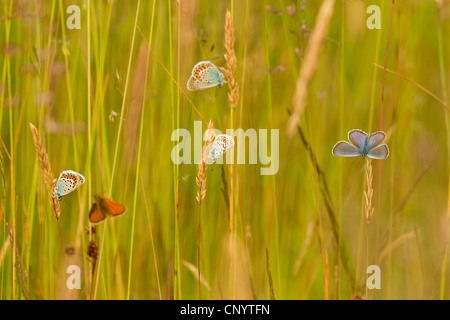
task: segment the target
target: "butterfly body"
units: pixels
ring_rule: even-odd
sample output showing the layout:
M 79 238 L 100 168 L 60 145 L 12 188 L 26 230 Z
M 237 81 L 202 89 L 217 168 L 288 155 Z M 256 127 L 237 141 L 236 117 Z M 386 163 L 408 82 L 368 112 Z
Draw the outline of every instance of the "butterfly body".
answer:
M 60 202 L 63 196 L 73 191 L 79 187 L 84 184 L 85 180 L 84 176 L 74 171 L 70 170 L 62 171 L 56 183 L 54 190 L 53 196 L 57 198 Z
M 208 61 L 201 61 L 195 65 L 192 71 L 192 74 L 187 83 L 188 90 L 192 91 L 196 91 L 216 86 L 221 87 L 226 83 L 224 75 L 218 69 L 212 62 Z
M 364 143 L 360 150 L 361 151 L 361 155 L 364 159 L 366 157 L 370 150 L 369 149 L 369 141 L 370 135 L 367 135 Z
M 104 220 L 108 217 L 109 218 L 120 216 L 124 213 L 126 208 L 122 205 L 110 199 L 102 197 L 98 195 L 94 195 L 95 201 L 92 206 L 89 215 L 89 221 L 95 224 L 100 222 Z
M 234 147 L 234 140 L 231 136 L 224 134 L 220 134 L 222 135 L 217 135 L 213 143 L 209 154 L 209 158 L 211 158 L 214 162 L 223 155 Z
M 332 154 L 337 156 L 350 157 L 361 156 L 364 158 L 366 157 L 374 159 L 386 159 L 389 155 L 389 149 L 386 144 L 382 144 L 386 137 L 386 132 L 380 131 L 370 134 L 358 129 L 353 129 L 348 134 L 348 138 L 350 142 L 344 141 L 340 141 L 336 143 L 332 150 Z

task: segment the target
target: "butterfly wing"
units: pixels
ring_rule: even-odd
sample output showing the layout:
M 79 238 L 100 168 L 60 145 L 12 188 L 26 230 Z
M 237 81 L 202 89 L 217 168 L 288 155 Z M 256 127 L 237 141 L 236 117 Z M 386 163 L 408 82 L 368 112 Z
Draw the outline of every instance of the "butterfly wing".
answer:
M 234 147 L 234 140 L 231 136 L 224 134 L 220 135 L 219 134 L 216 138 L 224 148 L 225 150 L 226 153 Z
M 187 86 L 189 91 L 195 91 L 213 87 L 218 85 L 222 86 L 224 79 L 223 75 L 214 64 L 209 61 L 203 61 L 196 64 L 192 70 L 192 74 L 189 80 Z
M 386 144 L 382 144 L 370 150 L 367 155 L 369 158 L 376 159 L 386 159 L 389 155 L 389 149 L 387 145 Z
M 61 196 L 68 194 L 73 191 L 75 190 L 83 184 L 84 184 L 85 180 L 84 176 L 74 171 L 70 170 L 66 170 L 62 172 L 61 173 L 57 181 L 55 188 L 55 194 L 58 196 L 59 200 Z
M 345 141 L 338 141 L 334 146 L 332 150 L 332 154 L 336 156 L 351 157 L 360 156 L 361 154 L 360 149 L 359 149 L 353 145 Z
M 84 176 L 83 175 L 72 171 L 72 172 L 77 178 L 77 182 L 75 188 L 75 189 L 79 187 L 84 184 L 86 180 Z
M 224 134 L 223 134 L 216 136 L 216 137 L 213 143 L 209 156 L 209 158 L 212 158 L 214 162 L 223 155 L 234 147 L 234 140 L 231 136 Z
M 216 161 L 220 156 L 220 151 L 217 147 L 213 145 L 210 150 L 209 155 L 208 153 L 208 158 L 212 159 L 214 163 L 215 161 L 216 163 Z
M 365 132 L 359 129 L 355 129 L 348 132 L 348 139 L 353 145 L 361 150 L 362 150 L 365 144 L 366 139 L 368 134 Z
M 106 215 L 115 217 L 121 215 L 125 212 L 125 206 L 122 205 L 107 198 L 102 198 L 102 200 L 104 204 L 108 209 L 108 214 Z
M 201 89 L 199 87 L 200 81 L 193 76 L 191 76 L 188 81 L 187 83 L 187 87 L 189 91 L 197 91 Z
M 382 131 L 377 131 L 379 132 L 372 133 L 369 138 L 368 145 L 368 149 L 370 150 L 378 146 L 384 141 L 386 137 L 386 133 Z
M 106 218 L 106 216 L 101 207 L 99 203 L 95 202 L 92 206 L 89 215 L 89 221 L 94 224 L 98 223 L 102 221 Z

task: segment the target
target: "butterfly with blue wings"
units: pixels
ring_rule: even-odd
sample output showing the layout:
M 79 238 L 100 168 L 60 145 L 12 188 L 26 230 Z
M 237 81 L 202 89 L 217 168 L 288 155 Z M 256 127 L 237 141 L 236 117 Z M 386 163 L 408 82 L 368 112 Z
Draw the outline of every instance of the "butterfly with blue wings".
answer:
M 66 195 L 77 189 L 79 187 L 85 182 L 85 177 L 81 174 L 71 170 L 62 171 L 55 185 L 54 190 L 53 196 L 57 198 L 60 202 L 62 197 L 62 196 Z
M 332 154 L 336 156 L 350 157 L 361 156 L 364 158 L 367 157 L 373 159 L 386 159 L 389 155 L 389 149 L 386 144 L 382 144 L 386 137 L 386 132 L 380 131 L 370 134 L 358 129 L 355 129 L 348 132 L 348 139 L 350 143 L 346 141 L 340 141 L 335 144 L 332 150 Z
M 208 61 L 201 61 L 194 66 L 191 76 L 187 83 L 187 87 L 189 91 L 196 91 L 217 86 L 221 88 L 226 81 L 224 76 L 219 70 L 212 62 Z

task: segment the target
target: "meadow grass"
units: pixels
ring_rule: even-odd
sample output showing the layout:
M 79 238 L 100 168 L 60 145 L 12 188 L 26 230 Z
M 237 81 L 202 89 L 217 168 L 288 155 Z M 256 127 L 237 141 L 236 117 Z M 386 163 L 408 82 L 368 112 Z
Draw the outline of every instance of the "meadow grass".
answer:
M 449 58 L 450 12 L 449 2 L 374 0 L 381 9 L 382 23 L 380 31 L 367 29 L 367 2 L 349 0 L 203 1 L 74 1 L 81 8 L 81 30 L 66 28 L 68 2 L 60 0 L 17 1 L 7 0 L 0 3 L 0 299 L 449 299 L 448 237 L 450 198 Z M 194 140 L 194 121 L 201 121 L 203 135 L 210 121 L 224 134 L 226 129 L 279 129 L 279 171 L 270 177 L 259 174 L 263 164 L 235 164 L 208 164 L 192 150 L 190 163 L 173 164 L 170 153 L 186 155 L 186 146 L 200 144 Z M 387 133 L 390 157 L 383 161 L 333 157 L 330 149 L 353 128 L 371 132 L 382 129 Z M 210 59 L 226 75 L 227 85 L 195 92 L 185 87 L 195 63 Z M 96 193 L 127 206 L 125 215 L 92 226 L 87 218 Z M 57 202 L 52 196 L 55 181 L 62 170 L 73 170 L 84 175 L 87 183 Z M 381 267 L 381 290 L 366 289 L 367 265 Z M 68 265 L 81 267 L 81 290 L 69 290 L 66 285 Z M 191 131 L 191 141 L 171 141 L 172 132 L 179 127 Z M 255 146 L 246 141 L 246 153 Z

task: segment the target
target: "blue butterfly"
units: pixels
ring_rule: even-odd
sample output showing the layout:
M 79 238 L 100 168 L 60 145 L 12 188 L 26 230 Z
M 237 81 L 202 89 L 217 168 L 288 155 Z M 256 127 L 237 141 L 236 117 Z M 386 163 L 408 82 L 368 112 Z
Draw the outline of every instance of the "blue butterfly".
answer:
M 386 144 L 382 144 L 386 137 L 386 132 L 380 131 L 370 134 L 358 129 L 355 129 L 348 132 L 348 139 L 350 143 L 346 141 L 340 141 L 335 144 L 332 150 L 332 154 L 336 156 L 350 157 L 361 156 L 364 158 L 366 157 L 374 159 L 386 159 L 389 155 L 389 149 Z
M 187 86 L 188 90 L 192 91 L 196 91 L 216 86 L 221 87 L 226 83 L 225 77 L 213 63 L 209 61 L 203 61 L 196 64 L 192 70 L 192 74 L 188 81 Z
M 60 202 L 63 196 L 73 191 L 82 185 L 85 181 L 85 177 L 77 172 L 70 170 L 64 170 L 60 175 L 55 186 L 53 196 L 57 198 Z
M 219 134 L 221 135 L 217 135 L 213 143 L 208 157 L 212 159 L 214 163 L 219 158 L 223 156 L 223 155 L 234 147 L 234 139 L 230 136 L 226 134 Z

